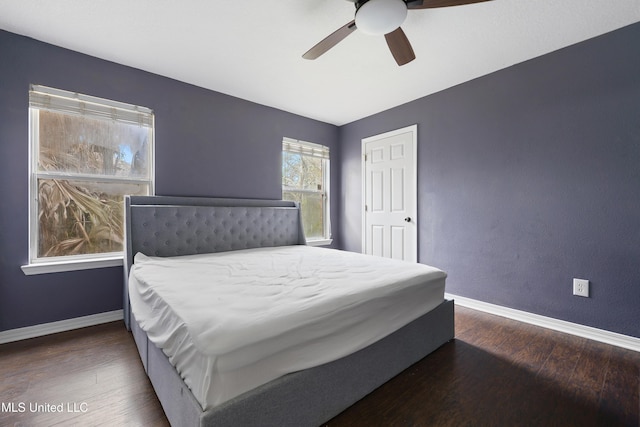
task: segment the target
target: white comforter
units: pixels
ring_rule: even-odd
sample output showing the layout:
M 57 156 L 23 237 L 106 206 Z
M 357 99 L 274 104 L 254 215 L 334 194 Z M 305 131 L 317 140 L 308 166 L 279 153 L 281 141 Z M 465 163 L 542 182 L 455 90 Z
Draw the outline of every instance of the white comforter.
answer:
M 355 352 L 380 339 L 434 308 L 443 300 L 445 273 L 433 267 L 335 250 L 302 246 L 287 246 L 168 258 L 154 258 L 137 254 L 130 275 L 130 295 L 133 314 L 152 342 L 165 352 L 205 410 L 284 374 L 326 363 Z

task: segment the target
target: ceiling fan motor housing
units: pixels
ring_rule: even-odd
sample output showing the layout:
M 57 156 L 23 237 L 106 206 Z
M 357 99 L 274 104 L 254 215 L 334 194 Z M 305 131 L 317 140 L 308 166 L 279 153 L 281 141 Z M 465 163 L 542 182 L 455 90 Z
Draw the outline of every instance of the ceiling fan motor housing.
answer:
M 400 27 L 406 18 L 407 12 L 407 5 L 404 0 L 361 0 L 355 2 L 356 10 L 355 20 L 357 28 L 365 34 L 374 35 L 382 35 L 390 33 Z

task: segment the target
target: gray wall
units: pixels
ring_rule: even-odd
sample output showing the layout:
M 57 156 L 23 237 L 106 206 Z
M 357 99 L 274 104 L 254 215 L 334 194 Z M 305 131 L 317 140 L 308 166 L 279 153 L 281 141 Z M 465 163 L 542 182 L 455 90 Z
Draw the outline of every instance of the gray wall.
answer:
M 334 165 L 339 165 L 338 134 L 337 127 L 186 84 L 173 80 L 56 47 L 0 30 L 0 192 L 2 203 L 0 211 L 0 331 L 114 310 L 122 308 L 122 268 L 113 268 L 25 277 L 19 267 L 28 262 L 28 93 L 30 82 L 149 107 L 156 113 L 156 193 L 164 195 L 192 195 L 280 199 L 281 195 L 281 144 L 283 136 L 329 145 Z M 339 190 L 339 167 L 333 167 L 331 180 L 334 194 Z M 339 202 L 332 203 L 332 223 L 337 224 Z
M 447 292 L 462 296 L 629 335 L 640 338 L 640 54 L 640 24 L 636 24 L 498 72 L 341 127 L 342 187 L 341 238 L 345 250 L 361 250 L 361 184 L 360 147 L 362 138 L 418 123 L 419 261 L 439 266 L 448 272 Z M 591 280 L 591 298 L 572 297 L 573 277 Z
M 332 150 L 332 220 L 337 246 L 359 252 L 361 227 L 360 139 L 416 123 L 419 128 L 419 261 L 439 266 L 449 273 L 447 291 L 463 296 L 630 335 L 640 337 L 640 60 L 640 23 L 618 31 L 518 65 L 342 127 L 336 127 L 0 31 L 0 193 L 4 205 L 0 211 L 0 331 L 108 311 L 121 308 L 122 268 L 116 268 L 25 277 L 19 266 L 27 262 L 28 127 L 28 84 L 36 83 L 146 106 L 156 110 L 157 194 L 280 198 L 280 144 L 282 135 L 329 145 Z M 571 296 L 572 277 L 591 279 L 591 299 Z

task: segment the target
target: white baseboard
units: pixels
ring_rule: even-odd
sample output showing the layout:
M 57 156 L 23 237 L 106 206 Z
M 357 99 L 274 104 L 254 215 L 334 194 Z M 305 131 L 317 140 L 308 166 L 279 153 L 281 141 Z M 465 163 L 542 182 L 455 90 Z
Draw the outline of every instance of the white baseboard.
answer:
M 22 340 L 81 328 L 121 320 L 123 319 L 123 310 L 116 310 L 114 311 L 101 313 L 75 318 L 32 326 L 14 329 L 0 332 L 0 344 Z
M 640 352 L 640 338 L 633 337 L 595 328 L 535 314 L 505 307 L 451 294 L 445 293 L 446 299 L 453 299 L 456 305 L 462 306 L 507 318 L 569 334 Z M 32 338 L 115 321 L 123 320 L 123 309 L 59 321 L 0 332 L 0 344 Z
M 633 337 L 574 323 L 569 322 L 522 311 L 488 303 L 451 294 L 445 293 L 445 298 L 454 300 L 455 304 L 465 307 L 511 319 L 565 333 L 612 345 L 635 351 L 640 353 L 640 338 Z

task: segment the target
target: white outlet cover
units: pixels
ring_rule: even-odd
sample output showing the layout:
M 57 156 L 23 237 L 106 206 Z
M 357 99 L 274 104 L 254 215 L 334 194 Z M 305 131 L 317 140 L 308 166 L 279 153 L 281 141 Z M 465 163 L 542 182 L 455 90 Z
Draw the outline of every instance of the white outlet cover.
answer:
M 581 296 L 585 297 L 589 297 L 589 281 L 585 279 L 581 279 L 575 278 L 573 280 L 573 295 Z

